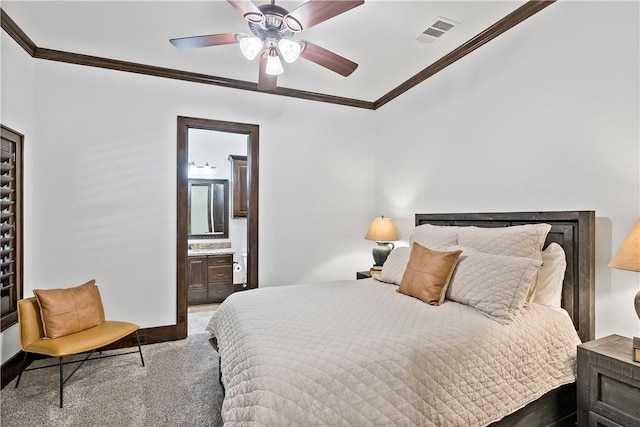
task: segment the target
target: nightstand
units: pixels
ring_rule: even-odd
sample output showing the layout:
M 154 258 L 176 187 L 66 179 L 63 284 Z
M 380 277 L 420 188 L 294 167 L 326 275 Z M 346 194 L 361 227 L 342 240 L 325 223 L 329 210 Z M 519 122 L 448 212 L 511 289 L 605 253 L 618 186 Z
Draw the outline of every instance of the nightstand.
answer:
M 577 352 L 577 426 L 640 426 L 640 363 L 633 362 L 633 352 L 632 339 L 616 335 L 612 335 L 579 345 Z
M 367 271 L 358 271 L 356 274 L 356 279 L 362 279 L 371 278 L 371 274 L 369 270 L 365 270 Z

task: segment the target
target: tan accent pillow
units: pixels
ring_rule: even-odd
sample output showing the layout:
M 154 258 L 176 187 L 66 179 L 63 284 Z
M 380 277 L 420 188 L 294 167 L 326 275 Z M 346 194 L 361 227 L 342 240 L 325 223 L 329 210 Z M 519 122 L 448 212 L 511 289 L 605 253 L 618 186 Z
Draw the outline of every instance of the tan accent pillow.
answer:
M 64 289 L 38 289 L 33 291 L 40 307 L 40 312 L 46 338 L 56 338 L 84 330 L 98 325 L 104 322 L 104 313 L 98 288 L 95 284 L 95 279 L 76 287 Z
M 403 294 L 415 297 L 431 305 L 440 305 L 444 300 L 447 287 L 460 255 L 463 251 L 457 250 L 446 252 L 435 251 L 424 247 L 417 243 L 413 243 L 408 263 L 397 291 Z

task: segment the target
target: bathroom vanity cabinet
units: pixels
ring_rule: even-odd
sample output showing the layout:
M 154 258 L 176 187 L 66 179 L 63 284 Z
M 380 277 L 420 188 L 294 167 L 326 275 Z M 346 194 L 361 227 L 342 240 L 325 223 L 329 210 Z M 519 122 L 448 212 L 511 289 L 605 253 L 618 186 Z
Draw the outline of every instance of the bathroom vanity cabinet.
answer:
M 191 305 L 216 303 L 220 303 L 229 295 L 233 292 L 233 254 L 221 254 L 219 255 L 201 255 L 188 257 L 188 304 Z

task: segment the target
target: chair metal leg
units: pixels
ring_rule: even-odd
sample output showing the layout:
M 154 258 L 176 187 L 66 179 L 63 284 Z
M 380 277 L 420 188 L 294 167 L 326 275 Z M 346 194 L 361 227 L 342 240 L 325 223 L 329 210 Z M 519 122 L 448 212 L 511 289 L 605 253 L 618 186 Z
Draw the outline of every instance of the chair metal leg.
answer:
M 21 378 L 22 373 L 23 373 L 26 366 L 27 358 L 28 353 L 26 351 L 24 354 L 23 360 L 19 374 L 14 388 L 18 388 L 19 383 Z
M 63 390 L 64 384 L 63 363 L 63 359 L 61 356 L 59 359 L 59 384 L 60 382 L 59 389 L 60 387 L 59 394 L 60 403 L 59 407 L 63 409 Z
M 104 355 L 93 358 L 91 357 L 96 350 L 91 350 L 84 359 L 66 362 L 66 364 L 78 364 L 68 377 L 64 379 L 64 357 L 59 357 L 58 363 L 59 371 L 59 407 L 63 409 L 64 399 L 64 385 L 83 364 L 88 360 L 92 360 L 129 354 L 136 353 L 136 350 L 123 353 Z M 52 364 L 44 366 L 39 366 L 26 369 L 27 365 L 27 359 L 28 353 L 25 352 L 22 365 L 16 382 L 15 388 L 18 388 L 22 373 L 26 371 L 55 367 L 57 364 Z M 139 333 L 135 331 L 136 340 L 138 348 L 137 352 L 140 354 L 141 362 L 144 368 L 145 364 L 141 347 Z
M 137 345 L 141 360 L 142 366 L 145 367 L 145 364 L 142 351 L 141 348 L 139 336 L 138 332 L 136 329 L 135 333 Z

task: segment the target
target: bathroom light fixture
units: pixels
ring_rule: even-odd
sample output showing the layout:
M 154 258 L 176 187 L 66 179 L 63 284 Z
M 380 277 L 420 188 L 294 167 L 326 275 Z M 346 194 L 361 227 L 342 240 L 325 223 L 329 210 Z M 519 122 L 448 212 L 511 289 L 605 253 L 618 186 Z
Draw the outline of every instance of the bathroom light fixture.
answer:
M 212 166 L 207 162 L 206 161 L 204 165 L 200 166 L 199 166 L 194 162 L 196 161 L 191 161 L 190 163 L 189 161 L 188 175 L 197 175 L 199 169 L 202 169 L 203 174 L 207 175 L 211 175 L 213 173 L 213 169 L 216 169 L 216 166 Z

